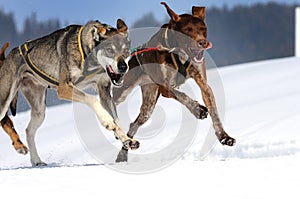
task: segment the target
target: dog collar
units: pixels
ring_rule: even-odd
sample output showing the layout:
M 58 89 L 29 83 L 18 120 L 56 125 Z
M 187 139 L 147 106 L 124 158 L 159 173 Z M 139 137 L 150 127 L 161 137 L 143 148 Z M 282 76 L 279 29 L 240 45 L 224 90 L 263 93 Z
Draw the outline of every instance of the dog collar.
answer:
M 170 46 L 168 40 L 168 27 L 167 27 L 164 34 L 165 42 L 167 47 L 170 48 Z
M 81 57 L 82 64 L 84 61 L 85 59 L 82 45 L 81 38 L 82 32 L 84 28 L 84 26 L 81 26 L 78 33 L 78 39 L 77 37 L 78 41 L 79 50 Z M 81 67 L 83 67 L 83 63 L 82 65 Z

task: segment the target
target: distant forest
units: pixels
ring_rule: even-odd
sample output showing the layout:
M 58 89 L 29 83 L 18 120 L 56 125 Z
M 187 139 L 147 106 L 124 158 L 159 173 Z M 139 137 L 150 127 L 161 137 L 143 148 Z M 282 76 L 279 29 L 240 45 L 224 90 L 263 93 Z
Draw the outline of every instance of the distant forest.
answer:
M 206 22 L 208 26 L 208 38 L 213 44 L 213 48 L 208 51 L 218 66 L 222 66 L 239 63 L 282 57 L 293 56 L 294 54 L 295 9 L 296 5 L 287 5 L 272 3 L 267 4 L 258 4 L 250 7 L 246 6 L 240 6 L 230 9 L 226 7 L 220 8 L 215 8 L 207 9 L 206 14 Z M 8 14 L 0 10 L 0 45 L 2 46 L 5 42 L 10 41 L 12 48 L 18 45 L 29 39 L 34 39 L 47 34 L 62 27 L 60 19 L 51 19 L 41 22 L 37 20 L 36 14 L 33 14 L 24 20 L 24 30 L 18 33 L 13 14 Z M 130 28 L 147 27 L 159 27 L 168 21 L 168 17 L 164 14 L 161 21 L 157 20 L 151 12 L 143 16 L 132 24 Z M 47 106 L 64 103 L 64 101 L 58 100 L 54 91 L 48 89 L 47 100 Z M 29 107 L 23 97 L 19 94 L 18 106 L 18 111 L 23 111 L 28 109 Z
M 213 48 L 208 51 L 218 66 L 222 66 L 227 65 L 252 61 L 290 56 L 294 56 L 294 37 L 295 9 L 296 5 L 288 5 L 272 3 L 266 4 L 258 4 L 251 6 L 238 6 L 230 9 L 225 6 L 222 8 L 213 8 L 207 9 L 206 16 L 206 21 L 208 28 L 208 39 L 213 42 Z M 29 39 L 33 39 L 42 36 L 62 27 L 61 23 L 59 19 L 50 19 L 39 23 L 34 13 L 29 17 L 24 20 L 24 29 L 21 33 L 17 31 L 12 12 L 8 14 L 0 10 L 0 43 L 2 46 L 5 42 L 10 41 L 12 46 L 16 46 Z M 152 13 L 148 13 L 132 24 L 131 28 L 144 27 L 158 27 L 168 20 L 166 14 L 163 21 L 158 21 Z

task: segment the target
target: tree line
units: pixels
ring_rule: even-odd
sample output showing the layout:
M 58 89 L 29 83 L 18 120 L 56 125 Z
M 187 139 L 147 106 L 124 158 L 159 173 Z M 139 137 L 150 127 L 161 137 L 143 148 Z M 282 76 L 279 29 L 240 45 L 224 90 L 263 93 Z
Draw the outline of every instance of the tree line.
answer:
M 211 56 L 218 66 L 222 66 L 239 63 L 275 58 L 285 57 L 294 55 L 295 9 L 296 5 L 288 5 L 272 3 L 266 4 L 258 4 L 251 6 L 238 6 L 230 9 L 225 6 L 222 8 L 211 8 L 206 10 L 206 21 L 208 28 L 208 38 L 213 44 L 213 48 L 208 51 Z M 12 13 L 7 14 L 0 10 L 0 44 L 2 45 L 9 40 L 12 46 L 17 46 L 29 39 L 33 39 L 47 34 L 62 27 L 59 19 L 50 19 L 42 22 L 38 21 L 35 13 L 24 20 L 24 31 L 18 32 L 15 24 L 14 17 Z M 143 16 L 134 23 L 131 28 L 146 27 L 158 27 L 167 22 L 169 17 L 165 16 L 161 21 L 156 19 L 152 13 L 148 13 Z M 49 89 L 47 99 L 47 105 L 53 105 L 62 103 L 62 101 L 57 100 L 56 93 Z M 29 108 L 22 96 L 20 95 L 18 103 L 18 111 L 23 111 Z
M 50 19 L 46 21 L 39 22 L 37 19 L 36 13 L 32 13 L 31 16 L 27 17 L 24 21 L 24 27 L 23 31 L 19 32 L 17 30 L 15 21 L 12 13 L 7 14 L 0 10 L 0 26 L 1 24 L 0 33 L 0 44 L 4 45 L 3 44 L 8 41 L 11 43 L 11 46 L 16 46 L 23 43 L 27 40 L 40 37 L 41 36 L 48 34 L 57 29 L 61 28 L 61 24 L 59 20 L 57 19 Z
M 225 6 L 222 8 L 211 8 L 206 10 L 206 21 L 208 28 L 208 39 L 213 42 L 213 48 L 208 51 L 215 61 L 218 66 L 267 59 L 291 56 L 294 56 L 294 37 L 295 9 L 296 5 L 289 5 L 274 3 L 258 4 L 250 6 L 237 6 L 230 9 Z M 13 17 L 12 13 L 7 14 L 0 10 L 0 44 L 10 41 L 12 46 L 16 46 L 29 39 L 35 38 L 49 33 L 57 29 L 61 28 L 61 22 L 57 19 L 51 19 L 41 22 L 38 21 L 35 13 L 24 20 L 24 30 L 18 33 Z M 132 28 L 143 27 L 158 27 L 169 20 L 166 15 L 162 21 L 157 20 L 151 12 L 143 16 L 132 24 Z

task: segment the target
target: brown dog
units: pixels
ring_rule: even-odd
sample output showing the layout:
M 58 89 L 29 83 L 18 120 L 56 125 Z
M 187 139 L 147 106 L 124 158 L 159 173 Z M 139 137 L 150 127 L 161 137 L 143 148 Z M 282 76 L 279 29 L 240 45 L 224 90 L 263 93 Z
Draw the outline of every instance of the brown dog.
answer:
M 202 119 L 206 118 L 208 112 L 212 119 L 214 129 L 217 137 L 221 144 L 231 146 L 235 145 L 235 139 L 230 137 L 223 128 L 217 109 L 214 96 L 211 88 L 207 83 L 205 61 L 203 55 L 204 50 L 212 47 L 212 45 L 207 39 L 207 28 L 204 21 L 205 17 L 205 7 L 192 7 L 192 15 L 188 14 L 177 15 L 166 3 L 162 2 L 171 18 L 168 24 L 163 25 L 160 30 L 144 46 L 144 48 L 133 53 L 129 63 L 130 70 L 125 77 L 123 87 L 119 88 L 114 88 L 114 97 L 116 104 L 121 103 L 135 86 L 140 85 L 142 93 L 143 99 L 139 114 L 135 121 L 130 124 L 130 128 L 127 135 L 132 138 L 136 133 L 139 127 L 145 123 L 150 117 L 160 94 L 165 97 L 175 99 L 187 107 L 190 111 L 198 119 Z M 201 90 L 203 99 L 206 107 L 203 106 L 175 88 L 184 82 L 186 78 L 193 78 Z M 127 149 L 122 149 L 118 155 L 117 162 L 123 161 L 127 161 Z M 174 32 L 179 32 L 190 38 L 190 41 L 176 37 Z M 177 54 L 173 51 L 177 49 Z
M 28 150 L 26 146 L 22 143 L 19 137 L 19 136 L 15 130 L 13 123 L 9 117 L 7 113 L 6 114 L 2 120 L 1 119 L 1 124 L 6 133 L 9 135 L 12 142 L 13 146 L 18 153 L 23 154 L 27 154 Z M 2 48 L 0 52 L 0 67 L 2 66 L 5 59 L 5 52 L 8 47 L 9 47 L 9 43 L 5 43 Z M 15 115 L 15 106 L 11 107 L 12 111 L 12 114 Z M 15 103 L 16 102 L 15 100 L 11 103 Z

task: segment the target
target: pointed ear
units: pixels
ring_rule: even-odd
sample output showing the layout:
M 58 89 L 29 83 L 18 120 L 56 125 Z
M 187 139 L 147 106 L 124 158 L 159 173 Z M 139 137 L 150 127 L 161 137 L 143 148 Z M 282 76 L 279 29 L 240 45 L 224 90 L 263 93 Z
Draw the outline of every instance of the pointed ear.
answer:
M 127 33 L 128 28 L 124 21 L 122 19 L 118 19 L 117 22 L 117 28 L 118 32 L 125 33 Z
M 192 15 L 195 17 L 197 17 L 204 21 L 205 17 L 205 7 L 199 7 L 193 6 L 192 9 Z
M 167 4 L 168 3 L 162 2 L 161 1 L 162 6 L 163 4 L 167 10 L 167 11 L 169 15 L 173 21 L 178 22 L 180 20 L 180 16 L 173 11 Z

